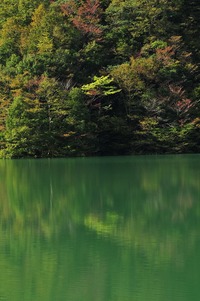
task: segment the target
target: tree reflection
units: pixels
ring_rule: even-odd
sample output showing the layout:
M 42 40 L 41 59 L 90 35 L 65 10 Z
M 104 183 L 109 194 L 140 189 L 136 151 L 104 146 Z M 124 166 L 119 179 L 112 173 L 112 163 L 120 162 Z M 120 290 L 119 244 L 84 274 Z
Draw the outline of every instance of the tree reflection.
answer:
M 162 228 L 167 234 L 173 226 L 176 230 L 189 224 L 192 231 L 194 222 L 199 216 L 199 197 L 200 187 L 199 156 L 170 156 L 168 157 L 150 157 L 89 159 L 49 160 L 22 160 L 0 161 L 1 215 L 1 223 L 3 228 L 12 227 L 14 232 L 21 231 L 26 232 L 30 230 L 38 236 L 38 231 L 46 237 L 53 237 L 65 228 L 73 229 L 78 225 L 83 225 L 99 233 L 99 226 L 102 233 L 114 233 L 115 238 L 123 232 L 123 237 L 130 236 L 130 233 L 140 232 L 145 233 L 145 226 L 147 231 L 158 235 Z
M 27 300 L 33 300 L 38 296 L 43 300 L 51 300 L 52 292 L 50 287 L 55 287 L 54 295 L 73 296 L 73 300 L 80 300 L 85 294 L 85 300 L 108 300 L 108 285 L 112 285 L 110 300 L 131 300 L 131 295 L 124 295 L 131 290 L 133 282 L 128 280 L 131 274 L 134 278 L 137 270 L 138 277 L 142 277 L 144 267 L 147 263 L 153 266 L 152 273 L 158 269 L 166 273 L 166 266 L 176 265 L 180 273 L 188 259 L 195 255 L 199 243 L 198 234 L 200 230 L 200 205 L 199 201 L 200 189 L 200 165 L 199 156 L 159 156 L 157 157 L 91 158 L 83 159 L 23 160 L 0 161 L 0 265 L 5 278 L 0 278 L 4 287 L 3 291 L 9 293 L 9 299 L 13 301 L 14 295 L 9 290 L 10 281 L 16 285 L 18 292 L 16 301 L 21 300 L 24 290 L 26 295 L 33 291 L 32 296 Z M 14 279 L 27 283 L 27 288 L 20 287 L 20 283 Z M 120 268 L 125 280 L 124 284 L 119 277 Z M 149 278 L 143 278 L 144 285 L 148 285 Z M 86 289 L 86 283 L 92 283 L 92 287 Z M 78 282 L 79 288 L 78 292 L 74 288 Z M 59 301 L 67 299 L 60 296 Z M 125 272 L 123 266 L 129 267 Z M 79 272 L 74 268 L 79 266 Z M 12 275 L 7 272 L 12 270 Z

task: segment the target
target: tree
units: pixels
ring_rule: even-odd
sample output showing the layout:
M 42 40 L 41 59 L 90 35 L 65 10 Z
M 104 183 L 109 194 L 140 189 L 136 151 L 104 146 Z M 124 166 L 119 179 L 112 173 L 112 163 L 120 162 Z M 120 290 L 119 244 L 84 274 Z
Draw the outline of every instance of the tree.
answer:
M 15 97 L 9 108 L 8 115 L 6 122 L 6 132 L 5 137 L 7 142 L 5 153 L 7 157 L 24 157 L 28 156 L 33 157 L 50 157 L 63 154 L 62 152 L 64 140 L 64 135 L 66 132 L 66 126 L 65 118 L 67 114 L 67 110 L 65 101 L 66 97 L 65 92 L 63 92 L 58 83 L 53 79 L 48 79 L 46 76 L 38 79 L 28 81 L 23 87 L 24 88 L 16 93 L 20 96 Z
M 100 21 L 102 10 L 101 11 L 99 0 L 86 0 L 79 4 L 75 1 L 71 0 L 61 5 L 61 7 L 65 15 L 68 17 L 75 27 L 83 33 L 89 35 L 96 38 L 97 39 L 101 36 L 102 32 Z

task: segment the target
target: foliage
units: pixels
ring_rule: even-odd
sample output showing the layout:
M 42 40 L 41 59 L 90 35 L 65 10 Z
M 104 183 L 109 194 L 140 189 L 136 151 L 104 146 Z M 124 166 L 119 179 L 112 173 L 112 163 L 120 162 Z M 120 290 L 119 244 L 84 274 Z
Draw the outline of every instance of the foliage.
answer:
M 46 0 L 10 0 L 2 0 L 0 6 L 0 156 L 13 157 L 43 157 L 79 155 L 117 154 L 179 152 L 199 152 L 199 102 L 200 98 L 199 87 L 199 24 L 198 20 L 199 4 L 195 1 L 180 0 L 176 2 L 164 0 L 122 0 L 85 0 L 81 1 L 71 0 L 52 1 Z
M 100 7 L 100 4 L 98 0 L 86 0 L 79 4 L 77 1 L 71 0 L 61 5 L 61 7 L 64 13 L 70 20 L 76 28 L 85 34 L 94 35 L 92 36 L 98 37 L 97 38 L 101 36 L 102 32 L 100 22 L 100 18 L 102 11 Z

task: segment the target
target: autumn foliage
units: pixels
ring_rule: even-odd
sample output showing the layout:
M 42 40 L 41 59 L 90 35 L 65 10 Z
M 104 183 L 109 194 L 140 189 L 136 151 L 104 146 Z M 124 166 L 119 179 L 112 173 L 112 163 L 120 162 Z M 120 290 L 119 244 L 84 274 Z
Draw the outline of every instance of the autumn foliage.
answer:
M 102 32 L 101 26 L 100 23 L 102 11 L 100 7 L 100 5 L 99 0 L 86 0 L 82 2 L 78 3 L 78 2 L 74 0 L 71 0 L 61 6 L 63 12 L 70 20 L 77 29 L 86 34 L 90 34 L 97 37 L 101 36 Z
M 154 153 L 177 153 L 200 152 L 200 88 L 199 83 L 200 41 L 198 37 L 199 31 L 199 1 L 145 0 L 23 0 L 0 1 L 0 157 L 50 157 L 139 154 Z

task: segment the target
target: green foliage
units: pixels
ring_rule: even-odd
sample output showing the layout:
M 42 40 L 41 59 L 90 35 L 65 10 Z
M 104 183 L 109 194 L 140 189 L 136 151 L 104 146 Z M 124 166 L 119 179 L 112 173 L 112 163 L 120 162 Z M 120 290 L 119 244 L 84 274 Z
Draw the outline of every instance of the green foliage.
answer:
M 113 83 L 113 79 L 111 78 L 107 75 L 108 76 L 103 76 L 99 77 L 95 76 L 93 82 L 89 84 L 84 85 L 80 88 L 88 95 L 93 95 L 106 96 L 115 94 L 120 92 L 122 90 L 120 89 L 115 89 L 117 88 L 113 85 L 110 84 Z
M 6 126 L 7 130 L 5 136 L 7 144 L 6 147 L 6 156 L 13 157 L 17 157 L 26 156 L 31 152 L 30 148 L 30 144 L 31 128 L 28 126 L 30 122 L 28 117 L 27 110 L 28 105 L 26 100 L 23 99 L 19 97 L 15 98 L 10 107 L 7 119 Z
M 67 146 L 68 154 L 79 156 L 90 155 L 96 152 L 97 143 L 96 139 L 95 130 L 95 125 L 92 121 L 90 117 L 90 112 L 82 89 L 78 88 L 72 88 L 68 94 L 67 105 L 69 109 L 69 112 L 66 120 L 69 126 L 69 131 L 65 135 L 67 142 Z
M 22 0 L 2 0 L 0 4 L 0 143 L 1 156 L 13 157 L 29 156 L 44 157 L 78 155 L 115 154 L 126 154 L 148 152 L 187 152 L 198 151 L 199 111 L 199 41 L 198 37 L 199 27 L 198 16 L 199 6 L 195 1 L 139 0 L 111 0 L 95 1 L 85 0 L 80 3 L 76 1 Z

